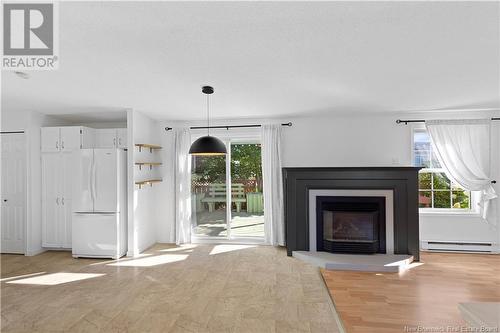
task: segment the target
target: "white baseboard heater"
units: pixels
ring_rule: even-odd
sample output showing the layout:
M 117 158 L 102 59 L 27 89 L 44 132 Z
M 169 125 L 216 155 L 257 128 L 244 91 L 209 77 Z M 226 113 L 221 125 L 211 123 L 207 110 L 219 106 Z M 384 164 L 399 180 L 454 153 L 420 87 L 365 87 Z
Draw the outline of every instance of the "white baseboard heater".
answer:
M 486 253 L 498 253 L 497 247 L 495 243 L 479 242 L 457 241 L 421 241 L 421 250 L 425 251 L 448 252 L 463 252 Z

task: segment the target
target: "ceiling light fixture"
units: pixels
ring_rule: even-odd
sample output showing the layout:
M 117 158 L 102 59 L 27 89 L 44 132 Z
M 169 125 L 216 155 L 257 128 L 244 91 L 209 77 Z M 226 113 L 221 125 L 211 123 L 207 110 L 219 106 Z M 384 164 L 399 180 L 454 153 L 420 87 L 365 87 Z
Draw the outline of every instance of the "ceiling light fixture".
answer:
M 189 151 L 189 154 L 199 156 L 212 156 L 223 155 L 227 154 L 226 145 L 219 139 L 210 135 L 210 126 L 209 103 L 209 96 L 214 93 L 214 88 L 210 86 L 202 86 L 202 93 L 206 94 L 207 98 L 207 136 L 200 137 L 195 141 L 192 144 Z

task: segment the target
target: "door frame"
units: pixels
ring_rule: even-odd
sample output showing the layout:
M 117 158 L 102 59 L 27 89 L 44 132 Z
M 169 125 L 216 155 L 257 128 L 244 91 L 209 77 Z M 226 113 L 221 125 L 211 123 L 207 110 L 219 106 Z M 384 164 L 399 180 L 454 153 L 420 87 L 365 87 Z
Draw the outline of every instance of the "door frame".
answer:
M 193 232 L 191 232 L 191 243 L 219 243 L 256 244 L 258 245 L 265 244 L 265 235 L 262 237 L 243 237 L 231 238 L 231 225 L 232 214 L 231 210 L 232 200 L 231 193 L 232 189 L 231 160 L 231 143 L 250 143 L 261 142 L 261 134 L 259 129 L 249 128 L 251 129 L 243 129 L 227 131 L 228 130 L 211 130 L 211 135 L 215 136 L 224 142 L 227 148 L 226 163 L 225 162 L 226 170 L 226 227 L 227 237 L 219 236 L 212 237 L 208 236 L 201 236 L 197 235 Z M 203 136 L 207 134 L 204 131 L 191 136 L 191 143 Z M 192 223 L 190 227 L 194 227 Z
M 23 231 L 24 235 L 23 244 L 23 253 L 14 253 L 17 254 L 28 255 L 28 218 L 29 218 L 28 214 L 29 190 L 30 190 L 29 177 L 28 177 L 30 170 L 30 159 L 28 143 L 28 137 L 23 129 L 17 131 L 0 131 L 0 140 L 2 140 L 3 135 L 21 134 L 23 139 L 24 156 L 24 193 L 23 216 L 24 216 L 23 223 Z M 2 163 L 0 163 L 0 177 L 1 175 L 1 168 Z M 0 193 L 1 191 L 1 185 L 0 187 Z M 3 253 L 0 248 L 0 252 Z M 7 254 L 10 252 L 4 252 Z M 0 146 L 1 148 L 1 141 Z

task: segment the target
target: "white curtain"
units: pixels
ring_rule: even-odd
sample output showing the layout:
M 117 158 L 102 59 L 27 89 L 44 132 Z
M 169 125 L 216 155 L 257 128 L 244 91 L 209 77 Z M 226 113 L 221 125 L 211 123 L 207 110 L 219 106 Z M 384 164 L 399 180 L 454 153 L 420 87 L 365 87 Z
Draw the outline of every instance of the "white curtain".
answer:
M 437 158 L 449 178 L 468 190 L 473 191 L 481 191 L 480 205 L 482 209 L 483 218 L 487 218 L 488 209 L 490 200 L 497 197 L 494 189 L 491 184 L 490 172 L 491 158 L 491 119 L 473 119 L 471 120 L 432 120 L 426 121 L 426 127 L 430 136 L 433 148 Z
M 285 245 L 285 230 L 284 221 L 283 198 L 282 167 L 281 169 L 281 124 L 271 125 L 263 125 L 261 130 L 262 142 L 262 158 L 263 180 L 264 212 L 264 224 L 266 243 L 276 246 L 278 245 L 282 246 Z
M 175 240 L 177 245 L 191 242 L 191 161 L 189 153 L 191 142 L 190 131 L 186 128 L 180 128 L 175 130 L 175 150 L 174 154 L 175 158 L 175 202 L 176 212 L 175 216 L 176 236 Z

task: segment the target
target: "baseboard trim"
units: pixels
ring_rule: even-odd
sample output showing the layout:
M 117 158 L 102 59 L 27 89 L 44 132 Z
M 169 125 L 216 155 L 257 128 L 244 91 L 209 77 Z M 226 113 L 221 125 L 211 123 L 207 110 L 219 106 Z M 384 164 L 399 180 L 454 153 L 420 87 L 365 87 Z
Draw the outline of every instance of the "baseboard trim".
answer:
M 34 250 L 30 250 L 26 251 L 25 256 L 35 256 L 47 251 L 49 249 L 42 248 L 41 248 Z

